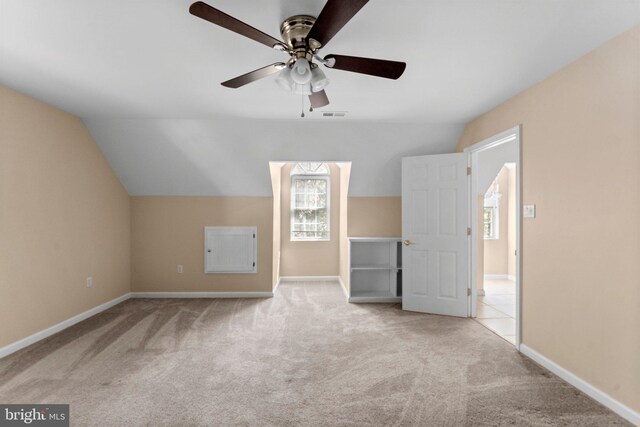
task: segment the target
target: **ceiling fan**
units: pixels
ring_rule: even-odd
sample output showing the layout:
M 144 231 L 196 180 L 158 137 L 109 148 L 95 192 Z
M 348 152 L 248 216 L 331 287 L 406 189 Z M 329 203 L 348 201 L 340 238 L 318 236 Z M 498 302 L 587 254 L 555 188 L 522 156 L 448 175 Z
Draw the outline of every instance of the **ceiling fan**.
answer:
M 318 53 L 369 0 L 328 0 L 318 17 L 306 15 L 297 15 L 286 18 L 279 29 L 284 42 L 272 37 L 249 25 L 201 1 L 193 3 L 188 10 L 191 14 L 256 41 L 274 49 L 286 52 L 291 56 L 287 62 L 278 62 L 255 70 L 222 83 L 224 87 L 237 88 L 273 74 L 279 73 L 275 81 L 283 88 L 299 95 L 308 95 L 313 109 L 328 105 L 329 101 L 324 89 L 329 82 L 314 60 L 330 68 L 392 79 L 398 79 L 403 73 L 406 67 L 404 62 L 331 54 L 321 58 Z

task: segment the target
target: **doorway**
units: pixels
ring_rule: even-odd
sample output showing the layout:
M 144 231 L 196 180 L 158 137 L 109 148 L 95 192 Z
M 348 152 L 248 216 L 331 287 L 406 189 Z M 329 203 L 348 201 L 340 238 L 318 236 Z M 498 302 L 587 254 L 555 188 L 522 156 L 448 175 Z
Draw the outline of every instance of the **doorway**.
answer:
M 518 126 L 467 148 L 461 153 L 406 157 L 402 159 L 402 236 L 403 282 L 402 305 L 404 310 L 446 315 L 477 318 L 479 301 L 484 304 L 491 299 L 507 303 L 515 303 L 515 310 L 508 311 L 514 319 L 492 323 L 512 323 L 511 328 L 502 335 L 510 335 L 510 341 L 519 350 L 521 339 L 521 164 L 520 153 L 521 130 Z M 485 196 L 488 191 L 496 202 L 499 185 L 490 188 L 505 165 L 513 171 L 513 202 L 515 213 L 511 215 L 515 230 L 511 246 L 514 278 L 511 295 L 490 298 L 477 290 L 485 284 L 484 271 Z M 508 318 L 507 307 L 499 312 Z M 499 227 L 496 213 L 494 228 Z M 488 308 L 482 307 L 481 312 L 489 312 Z
M 471 316 L 486 327 L 518 348 L 521 341 L 521 185 L 521 169 L 520 152 L 521 130 L 518 126 L 487 139 L 465 149 L 469 156 L 469 163 L 472 170 L 470 188 L 470 224 L 476 224 L 475 231 L 471 236 L 470 251 L 470 286 L 471 290 L 470 307 Z
M 516 317 L 515 250 L 515 184 L 516 166 L 514 162 L 510 162 L 503 165 L 484 194 L 481 214 L 483 257 L 483 275 L 478 275 L 477 288 L 477 321 L 515 346 Z

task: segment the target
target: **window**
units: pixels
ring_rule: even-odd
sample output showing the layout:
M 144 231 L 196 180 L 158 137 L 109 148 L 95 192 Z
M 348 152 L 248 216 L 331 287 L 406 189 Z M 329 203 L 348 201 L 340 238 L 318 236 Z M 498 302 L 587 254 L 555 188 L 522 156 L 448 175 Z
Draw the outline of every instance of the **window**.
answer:
M 484 207 L 484 215 L 483 220 L 484 228 L 484 239 L 498 239 L 498 214 L 499 210 L 495 207 Z
M 311 162 L 302 162 L 296 164 L 292 169 L 291 194 L 291 241 L 308 241 L 329 240 L 329 231 L 330 218 L 329 211 L 330 189 L 329 169 L 325 163 Z
M 487 192 L 484 197 L 484 206 L 483 223 L 484 239 L 491 240 L 495 240 L 499 239 L 499 209 L 502 196 L 499 190 L 499 186 L 496 178 Z

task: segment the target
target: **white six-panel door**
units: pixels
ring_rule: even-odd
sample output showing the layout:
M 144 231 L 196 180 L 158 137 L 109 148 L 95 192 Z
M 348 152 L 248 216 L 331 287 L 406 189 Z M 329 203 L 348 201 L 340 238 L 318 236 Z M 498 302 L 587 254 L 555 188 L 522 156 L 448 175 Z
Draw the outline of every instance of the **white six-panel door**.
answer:
M 467 155 L 462 153 L 402 158 L 402 183 L 403 285 L 403 310 L 468 317 L 468 238 L 467 233 L 469 209 L 468 200 Z

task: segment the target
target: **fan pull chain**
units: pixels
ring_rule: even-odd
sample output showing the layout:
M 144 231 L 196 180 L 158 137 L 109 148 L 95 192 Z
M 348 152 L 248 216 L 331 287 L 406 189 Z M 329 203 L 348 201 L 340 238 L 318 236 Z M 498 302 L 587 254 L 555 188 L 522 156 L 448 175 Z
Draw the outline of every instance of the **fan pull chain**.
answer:
M 303 118 L 305 117 L 304 110 L 304 95 L 301 95 L 301 118 Z

